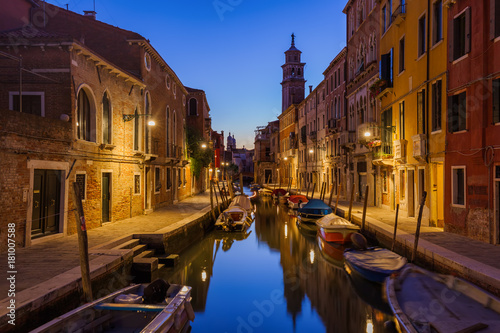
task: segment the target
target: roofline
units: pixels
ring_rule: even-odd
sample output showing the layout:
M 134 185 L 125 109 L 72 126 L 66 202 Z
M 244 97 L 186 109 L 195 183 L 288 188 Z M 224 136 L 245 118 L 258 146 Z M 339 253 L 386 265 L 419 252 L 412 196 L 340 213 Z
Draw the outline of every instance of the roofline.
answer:
M 342 11 L 345 14 L 347 14 L 347 11 L 352 4 L 355 0 L 348 0 L 348 1 L 346 5 Z
M 145 39 L 127 39 L 127 43 L 128 41 L 130 45 L 135 43 L 143 47 L 147 52 L 151 54 L 155 60 L 157 60 L 162 67 L 173 76 L 182 90 L 186 95 L 189 93 L 186 89 L 177 75 L 173 70 L 166 62 L 163 58 L 156 50 L 147 39 L 143 38 Z

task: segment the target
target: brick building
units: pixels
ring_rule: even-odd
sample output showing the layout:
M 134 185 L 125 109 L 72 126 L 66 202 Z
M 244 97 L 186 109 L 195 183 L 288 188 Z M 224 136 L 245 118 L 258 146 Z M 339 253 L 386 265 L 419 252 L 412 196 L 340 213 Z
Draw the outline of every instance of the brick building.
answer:
M 279 151 L 279 120 L 267 123 L 269 125 L 259 127 L 255 130 L 254 153 L 253 161 L 254 167 L 254 182 L 261 184 L 273 182 L 278 182 L 277 175 L 278 177 L 277 168 L 277 155 Z
M 138 34 L 99 22 L 93 12 L 81 15 L 47 4 L 38 7 L 37 2 L 19 0 L 7 8 L 10 26 L 2 25 L 8 30 L 0 33 L 0 62 L 2 67 L 0 85 L 0 115 L 2 121 L 0 150 L 2 165 L 6 171 L 0 175 L 1 192 L 0 213 L 6 218 L 1 221 L 2 234 L 8 223 L 15 223 L 18 246 L 28 246 L 34 242 L 75 232 L 74 204 L 71 194 L 73 181 L 79 184 L 88 228 L 98 227 L 109 221 L 116 221 L 153 210 L 191 195 L 192 190 L 185 138 L 187 91 L 177 76 L 146 39 Z M 155 126 L 148 126 L 149 120 L 154 120 Z
M 445 174 L 445 230 L 457 233 L 489 243 L 498 244 L 500 229 L 500 155 L 498 151 L 500 143 L 500 63 L 497 59 L 500 55 L 500 2 L 493 0 L 460 0 L 445 2 L 449 5 L 448 16 L 448 110 L 446 139 Z

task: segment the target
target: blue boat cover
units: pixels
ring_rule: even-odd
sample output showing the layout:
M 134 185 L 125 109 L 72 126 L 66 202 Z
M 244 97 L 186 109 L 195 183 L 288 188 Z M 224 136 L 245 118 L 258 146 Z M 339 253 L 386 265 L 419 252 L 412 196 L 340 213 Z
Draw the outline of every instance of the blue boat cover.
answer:
M 349 250 L 344 253 L 345 259 L 350 263 L 358 267 L 371 271 L 389 275 L 394 272 L 402 268 L 406 263 L 406 258 L 386 249 L 376 247 L 374 248 L 370 248 L 366 250 Z
M 307 204 L 297 210 L 300 213 L 319 215 L 326 215 L 331 213 L 334 211 L 328 205 L 321 200 L 319 199 L 311 199 Z

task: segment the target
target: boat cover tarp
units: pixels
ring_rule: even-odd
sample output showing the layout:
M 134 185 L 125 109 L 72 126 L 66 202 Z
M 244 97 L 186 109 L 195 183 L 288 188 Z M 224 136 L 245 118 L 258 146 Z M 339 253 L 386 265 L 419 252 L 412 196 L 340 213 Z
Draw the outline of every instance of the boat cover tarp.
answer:
M 233 201 L 231 202 L 230 206 L 239 206 L 248 211 L 252 210 L 252 205 L 250 200 L 247 196 L 243 195 L 239 195 L 239 196 L 234 197 Z
M 325 203 L 322 200 L 318 199 L 311 199 L 307 204 L 297 210 L 299 211 L 297 212 L 301 213 L 319 215 L 325 215 L 329 214 L 333 212 L 331 208 Z
M 345 252 L 345 259 L 349 261 L 352 264 L 364 269 L 385 274 L 389 274 L 402 268 L 406 263 L 406 258 L 402 257 L 395 253 L 386 249 L 375 247 L 377 248 L 370 248 L 366 250 L 352 250 Z
M 283 196 L 287 194 L 287 191 L 284 189 L 278 188 L 280 189 L 277 189 L 273 190 L 272 195 L 275 196 L 279 196 L 277 195 Z
M 303 195 L 292 195 L 287 199 L 290 201 L 294 203 L 299 203 L 299 201 L 303 203 L 307 203 L 308 201 L 308 199 Z
M 335 229 L 339 229 L 343 228 L 348 229 L 359 230 L 358 226 L 339 216 L 332 213 L 324 216 L 321 218 L 316 222 L 318 226 L 327 230 L 330 228 Z

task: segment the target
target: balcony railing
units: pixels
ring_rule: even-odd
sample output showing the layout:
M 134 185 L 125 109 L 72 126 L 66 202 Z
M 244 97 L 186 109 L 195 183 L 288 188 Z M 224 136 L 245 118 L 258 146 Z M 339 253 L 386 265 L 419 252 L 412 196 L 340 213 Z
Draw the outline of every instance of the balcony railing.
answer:
M 393 148 L 391 143 L 386 142 L 382 142 L 379 148 L 373 152 L 373 155 L 374 159 L 392 159 L 393 157 Z

